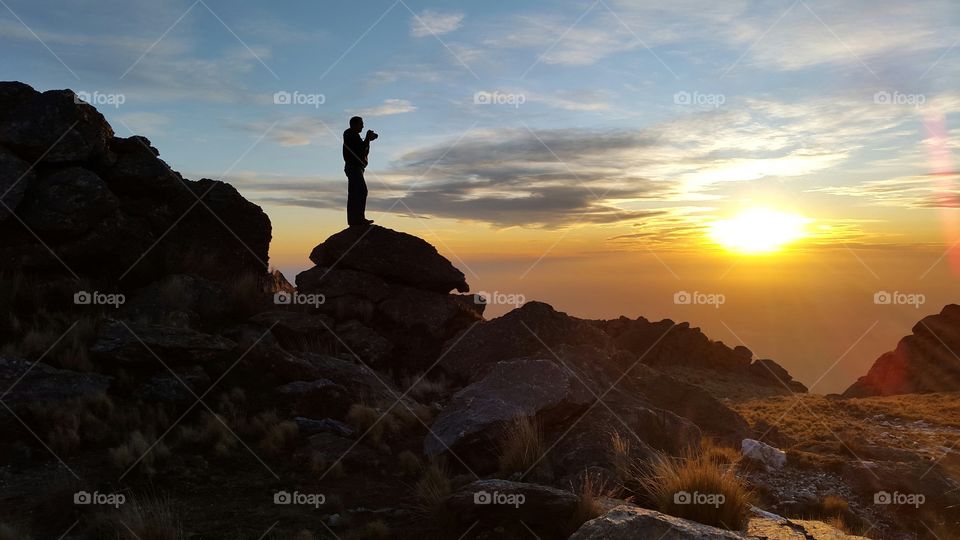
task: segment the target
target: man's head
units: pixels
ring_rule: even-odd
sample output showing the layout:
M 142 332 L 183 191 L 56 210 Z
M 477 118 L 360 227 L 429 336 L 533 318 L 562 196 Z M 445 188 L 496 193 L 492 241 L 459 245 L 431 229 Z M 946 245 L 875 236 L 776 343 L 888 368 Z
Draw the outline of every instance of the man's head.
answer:
M 362 130 L 364 126 L 362 117 L 355 116 L 350 119 L 349 124 L 351 130 L 359 134 Z

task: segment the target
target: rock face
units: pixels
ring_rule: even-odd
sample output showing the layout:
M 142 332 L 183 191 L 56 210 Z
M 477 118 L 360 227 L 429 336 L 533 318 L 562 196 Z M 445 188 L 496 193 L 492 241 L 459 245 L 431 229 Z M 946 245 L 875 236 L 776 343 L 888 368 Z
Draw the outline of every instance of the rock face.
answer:
M 865 376 L 861 377 L 842 394 L 848 398 L 911 393 L 960 391 L 960 362 L 955 351 L 960 351 L 960 305 L 949 304 L 938 314 L 925 317 L 913 327 L 912 334 L 901 339 L 895 350 L 884 354 L 878 358 Z
M 603 515 L 587 522 L 571 536 L 569 540 L 624 540 L 645 539 L 678 540 L 722 540 L 747 538 L 741 534 L 705 525 L 634 506 L 622 505 L 614 508 Z
M 416 288 L 445 294 L 454 289 L 462 293 L 469 290 L 463 273 L 458 270 L 430 244 L 414 236 L 378 226 L 373 226 L 366 228 L 348 228 L 332 236 L 314 248 L 309 259 L 319 266 L 336 266 L 370 273 L 388 280 L 409 285 Z
M 570 492 L 543 485 L 517 482 L 495 479 L 484 479 L 475 481 L 459 489 L 450 495 L 446 502 L 447 508 L 454 513 L 460 522 L 470 524 L 480 520 L 504 524 L 521 522 L 529 524 L 536 528 L 561 532 L 578 506 L 579 496 Z
M 103 393 L 110 387 L 112 378 L 104 375 L 82 373 L 66 370 L 58 369 L 43 363 L 37 363 L 18 358 L 0 357 L 0 386 L 4 389 L 3 402 L 13 408 L 39 403 L 57 401 Z
M 221 336 L 205 334 L 186 328 L 129 323 L 108 319 L 101 324 L 96 340 L 90 349 L 92 354 L 106 361 L 120 364 L 143 365 L 147 364 L 162 365 L 157 357 L 166 362 L 173 363 L 189 362 L 194 363 L 216 359 L 236 346 L 234 342 Z
M 787 457 L 785 452 L 774 447 L 753 439 L 744 439 L 741 443 L 741 452 L 744 457 L 763 464 L 769 470 L 778 469 L 783 467 L 787 461 Z
M 425 439 L 424 452 L 427 456 L 436 456 L 449 448 L 457 455 L 467 456 L 485 453 L 495 444 L 497 429 L 517 418 L 537 416 L 542 421 L 553 423 L 568 418 L 587 407 L 593 401 L 589 391 L 567 371 L 548 360 L 528 359 L 501 362 L 495 365 L 484 378 L 458 392 L 436 420 Z
M 158 158 L 158 151 L 143 137 L 118 138 L 98 110 L 78 100 L 71 90 L 39 92 L 21 83 L 3 81 L 0 85 L 0 186 L 5 194 L 0 212 L 0 270 L 13 270 L 44 278 L 79 275 L 96 283 L 108 283 L 115 289 L 130 290 L 175 273 L 190 273 L 222 281 L 247 273 L 266 274 L 271 230 L 270 220 L 258 206 L 248 202 L 230 184 L 206 179 L 195 182 L 183 178 Z M 12 211 L 20 219 L 7 219 Z
M 721 342 L 711 340 L 697 328 L 691 327 L 689 323 L 676 323 L 668 319 L 653 323 L 642 317 L 632 320 L 621 316 L 618 320 L 592 321 L 612 337 L 614 345 L 642 357 L 643 362 L 654 367 L 674 367 L 679 366 L 713 370 L 729 374 L 734 374 L 747 378 L 755 383 L 779 388 L 796 393 L 806 393 L 807 389 L 802 383 L 793 380 L 788 372 L 772 360 L 762 359 L 751 362 L 754 353 L 744 346 L 729 347 Z
M 427 242 L 414 236 L 377 226 L 364 228 L 349 228 L 333 235 L 314 249 L 309 257 L 317 266 L 296 275 L 297 293 L 322 295 L 323 301 L 317 310 L 335 319 L 337 343 L 373 365 L 382 365 L 393 359 L 393 365 L 414 372 L 429 367 L 431 359 L 437 357 L 444 341 L 482 319 L 484 304 L 473 301 L 472 296 L 449 293 L 453 289 L 464 292 L 469 290 L 463 274 Z

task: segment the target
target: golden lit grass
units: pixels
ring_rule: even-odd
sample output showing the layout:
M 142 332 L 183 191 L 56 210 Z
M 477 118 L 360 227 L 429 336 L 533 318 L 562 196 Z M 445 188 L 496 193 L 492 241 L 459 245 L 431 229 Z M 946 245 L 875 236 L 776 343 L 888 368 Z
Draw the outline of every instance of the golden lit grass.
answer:
M 651 463 L 635 468 L 636 483 L 641 486 L 657 510 L 667 514 L 730 530 L 743 530 L 747 524 L 753 497 L 746 485 L 730 468 L 718 466 L 700 454 L 680 459 L 659 455 Z M 698 496 L 710 498 L 697 500 Z
M 773 397 L 737 403 L 731 406 L 752 424 L 762 420 L 776 427 L 780 433 L 796 440 L 802 445 L 819 444 L 836 446 L 836 453 L 851 457 L 860 453 L 859 446 L 865 443 L 914 451 L 925 449 L 950 448 L 960 443 L 957 431 L 960 427 L 960 393 L 940 393 L 936 394 L 918 394 L 839 400 L 813 395 L 801 396 L 799 404 L 796 397 Z M 884 426 L 872 418 L 881 414 L 894 426 Z M 911 424 L 922 419 L 928 427 Z M 883 438 L 878 437 L 881 432 L 889 433 Z
M 570 532 L 577 530 L 584 523 L 598 516 L 604 512 L 600 500 L 606 493 L 605 486 L 601 478 L 596 474 L 591 474 L 585 471 L 579 479 L 578 485 L 574 486 L 574 490 L 578 497 L 578 504 L 570 518 L 570 522 L 568 526 Z
M 544 453 L 544 440 L 541 426 L 535 418 L 529 417 L 521 417 L 503 426 L 499 440 L 498 466 L 500 474 L 525 473 L 538 464 Z
M 702 437 L 700 445 L 700 455 L 707 461 L 719 466 L 729 466 L 736 463 L 740 460 L 741 455 L 738 449 L 728 446 L 723 445 L 712 438 L 708 437 Z

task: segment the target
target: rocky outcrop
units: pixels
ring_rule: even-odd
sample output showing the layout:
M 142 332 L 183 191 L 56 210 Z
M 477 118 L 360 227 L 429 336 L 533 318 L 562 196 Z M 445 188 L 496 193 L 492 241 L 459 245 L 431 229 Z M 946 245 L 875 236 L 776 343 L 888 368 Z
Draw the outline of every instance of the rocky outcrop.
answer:
M 913 327 L 912 334 L 901 339 L 895 350 L 884 354 L 878 358 L 865 376 L 861 377 L 841 395 L 848 398 L 912 393 L 960 391 L 960 360 L 957 355 L 960 350 L 960 305 L 951 304 L 944 307 L 940 313 L 925 317 Z
M 485 479 L 475 481 L 457 490 L 448 497 L 445 505 L 457 518 L 462 523 L 469 525 L 478 521 L 506 525 L 523 523 L 538 530 L 553 532 L 551 537 L 563 531 L 569 522 L 579 503 L 579 497 L 573 493 L 544 485 L 495 479 Z
M 685 322 L 677 323 L 668 319 L 653 323 L 642 316 L 634 320 L 624 317 L 612 320 L 592 321 L 610 335 L 615 345 L 634 354 L 644 363 L 654 367 L 689 367 L 717 371 L 726 374 L 735 374 L 755 383 L 782 389 L 786 392 L 806 393 L 807 389 L 802 383 L 794 380 L 788 372 L 771 359 L 752 360 L 754 354 L 746 347 L 739 345 L 732 348 L 719 341 L 711 340 L 697 328 Z
M 20 358 L 0 357 L 0 388 L 3 388 L 2 402 L 13 409 L 39 403 L 64 401 L 64 400 L 103 393 L 110 387 L 112 380 L 109 376 L 58 369 L 44 363 L 28 361 Z
M 100 326 L 96 339 L 90 350 L 93 355 L 102 360 L 113 364 L 142 365 L 151 364 L 162 369 L 161 361 L 173 364 L 208 362 L 219 358 L 236 347 L 234 342 L 221 336 L 201 333 L 188 328 L 172 327 L 146 324 L 128 323 L 107 318 Z
M 268 217 L 227 183 L 206 179 L 194 182 L 183 178 L 164 163 L 145 137 L 118 138 L 97 109 L 77 99 L 71 90 L 39 92 L 19 82 L 0 82 L 0 185 L 5 193 L 0 218 L 0 269 L 21 271 L 45 279 L 75 274 L 114 289 L 131 290 L 175 273 L 190 273 L 222 281 L 247 273 L 266 274 L 271 227 Z M 8 219 L 11 211 L 20 219 Z

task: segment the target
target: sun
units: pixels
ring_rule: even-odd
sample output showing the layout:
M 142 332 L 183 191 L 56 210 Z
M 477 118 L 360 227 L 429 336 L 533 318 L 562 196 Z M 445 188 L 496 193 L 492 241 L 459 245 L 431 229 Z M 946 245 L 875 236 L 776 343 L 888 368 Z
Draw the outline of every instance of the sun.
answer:
M 800 215 L 767 208 L 754 208 L 743 211 L 729 219 L 715 221 L 711 224 L 709 234 L 711 239 L 730 251 L 746 254 L 760 254 L 776 252 L 787 244 L 803 238 L 807 236 L 806 226 L 811 220 Z

